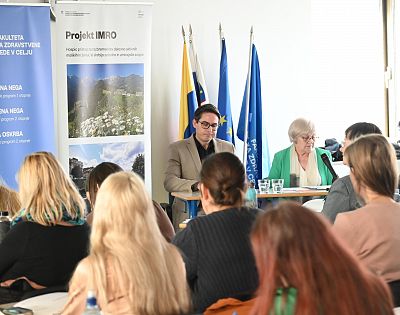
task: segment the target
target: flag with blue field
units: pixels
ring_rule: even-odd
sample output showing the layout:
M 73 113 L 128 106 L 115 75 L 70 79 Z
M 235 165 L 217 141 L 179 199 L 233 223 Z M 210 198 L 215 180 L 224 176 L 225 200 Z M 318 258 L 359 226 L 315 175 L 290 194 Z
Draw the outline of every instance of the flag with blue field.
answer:
M 218 105 L 219 111 L 221 115 L 220 124 L 217 133 L 217 138 L 230 142 L 235 144 L 234 139 L 234 131 L 232 118 L 230 98 L 230 94 L 228 76 L 228 65 L 227 60 L 226 45 L 224 37 L 221 42 L 221 46 L 220 73 L 219 82 Z
M 257 186 L 258 182 L 258 179 L 262 179 L 264 174 L 266 175 L 270 168 L 270 162 L 266 132 L 262 123 L 263 118 L 262 109 L 261 86 L 259 62 L 256 48 L 254 44 L 252 46 L 252 54 L 250 80 L 249 93 L 250 93 L 249 102 L 248 114 L 246 118 L 246 109 L 247 89 L 245 89 L 239 121 L 237 134 L 239 139 L 243 141 L 247 141 L 247 150 L 246 154 L 247 158 L 246 165 L 246 173 L 249 180 Z M 247 122 L 247 140 L 245 140 L 245 132 L 246 120 Z
M 189 61 L 188 50 L 185 42 L 183 48 L 182 71 L 181 91 L 180 104 L 179 134 L 179 139 L 184 139 L 190 137 L 195 130 L 192 124 L 192 122 L 196 108 L 198 107 L 197 103 L 196 94 L 192 74 L 191 66 Z

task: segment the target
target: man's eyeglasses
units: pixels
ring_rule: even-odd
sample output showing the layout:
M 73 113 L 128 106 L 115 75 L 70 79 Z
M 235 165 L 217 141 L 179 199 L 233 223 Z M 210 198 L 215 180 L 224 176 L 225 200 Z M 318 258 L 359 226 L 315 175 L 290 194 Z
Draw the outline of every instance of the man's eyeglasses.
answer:
M 319 138 L 318 137 L 314 135 L 312 136 L 307 137 L 309 136 L 301 136 L 302 140 L 305 142 L 313 141 L 313 142 L 317 141 L 315 140 Z
M 203 129 L 209 129 L 211 126 L 212 130 L 216 130 L 219 126 L 219 124 L 217 123 L 210 124 L 209 122 L 205 121 L 199 121 L 199 122 L 201 125 Z

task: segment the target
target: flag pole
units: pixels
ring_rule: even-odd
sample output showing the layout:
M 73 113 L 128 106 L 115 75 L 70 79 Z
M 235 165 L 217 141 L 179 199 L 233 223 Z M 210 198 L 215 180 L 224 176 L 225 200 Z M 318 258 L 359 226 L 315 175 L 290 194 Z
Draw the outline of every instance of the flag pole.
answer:
M 243 163 L 245 170 L 247 166 L 247 148 L 248 128 L 249 110 L 250 94 L 251 66 L 252 60 L 252 56 L 253 34 L 253 26 L 251 27 L 250 36 L 250 42 L 249 57 L 248 72 L 246 88 L 246 111 L 245 120 L 244 137 L 243 158 Z
M 224 35 L 223 35 L 221 23 L 219 23 L 219 28 L 220 44 L 220 51 L 222 54 L 222 40 L 224 39 Z
M 184 42 L 185 44 L 186 42 L 185 35 L 185 31 L 183 25 L 182 26 L 182 34 Z
M 197 56 L 195 53 L 195 47 L 193 35 L 191 24 L 189 24 L 189 43 L 190 45 L 189 49 L 189 53 L 191 54 L 193 61 L 194 59 L 194 64 L 192 64 L 192 71 L 196 72 L 196 73 L 198 72 L 197 65 Z

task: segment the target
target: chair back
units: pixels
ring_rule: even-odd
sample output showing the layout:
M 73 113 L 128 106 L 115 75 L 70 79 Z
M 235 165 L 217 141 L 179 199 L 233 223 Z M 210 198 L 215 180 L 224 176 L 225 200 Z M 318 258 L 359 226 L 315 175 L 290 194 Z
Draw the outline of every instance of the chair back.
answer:
M 8 221 L 1 221 L 0 224 L 0 244 L 5 237 L 10 228 L 10 222 Z
M 161 206 L 159 203 L 153 200 L 153 204 L 157 219 L 157 222 L 161 232 L 165 239 L 170 243 L 175 235 L 175 232 L 172 224 L 166 212 Z
M 322 211 L 325 200 L 323 199 L 313 199 L 308 201 L 307 200 L 304 204 L 303 202 L 303 206 L 311 210 L 316 212 L 320 212 Z
M 400 307 L 400 280 L 396 280 L 396 281 L 389 282 L 388 284 L 392 294 L 393 299 L 393 303 L 395 307 Z

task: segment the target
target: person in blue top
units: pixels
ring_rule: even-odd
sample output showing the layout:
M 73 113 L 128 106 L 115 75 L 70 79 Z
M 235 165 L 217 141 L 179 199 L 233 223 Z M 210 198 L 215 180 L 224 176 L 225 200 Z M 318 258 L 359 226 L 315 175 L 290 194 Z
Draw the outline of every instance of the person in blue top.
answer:
M 288 133 L 290 140 L 293 144 L 289 147 L 276 153 L 273 160 L 271 169 L 268 178 L 271 179 L 284 179 L 284 187 L 297 186 L 310 186 L 331 185 L 333 178 L 329 170 L 323 162 L 321 155 L 325 153 L 331 161 L 331 152 L 320 148 L 314 148 L 316 137 L 314 124 L 310 121 L 303 118 L 298 118 L 292 122 L 289 128 Z M 291 182 L 291 175 L 297 179 L 295 184 Z

